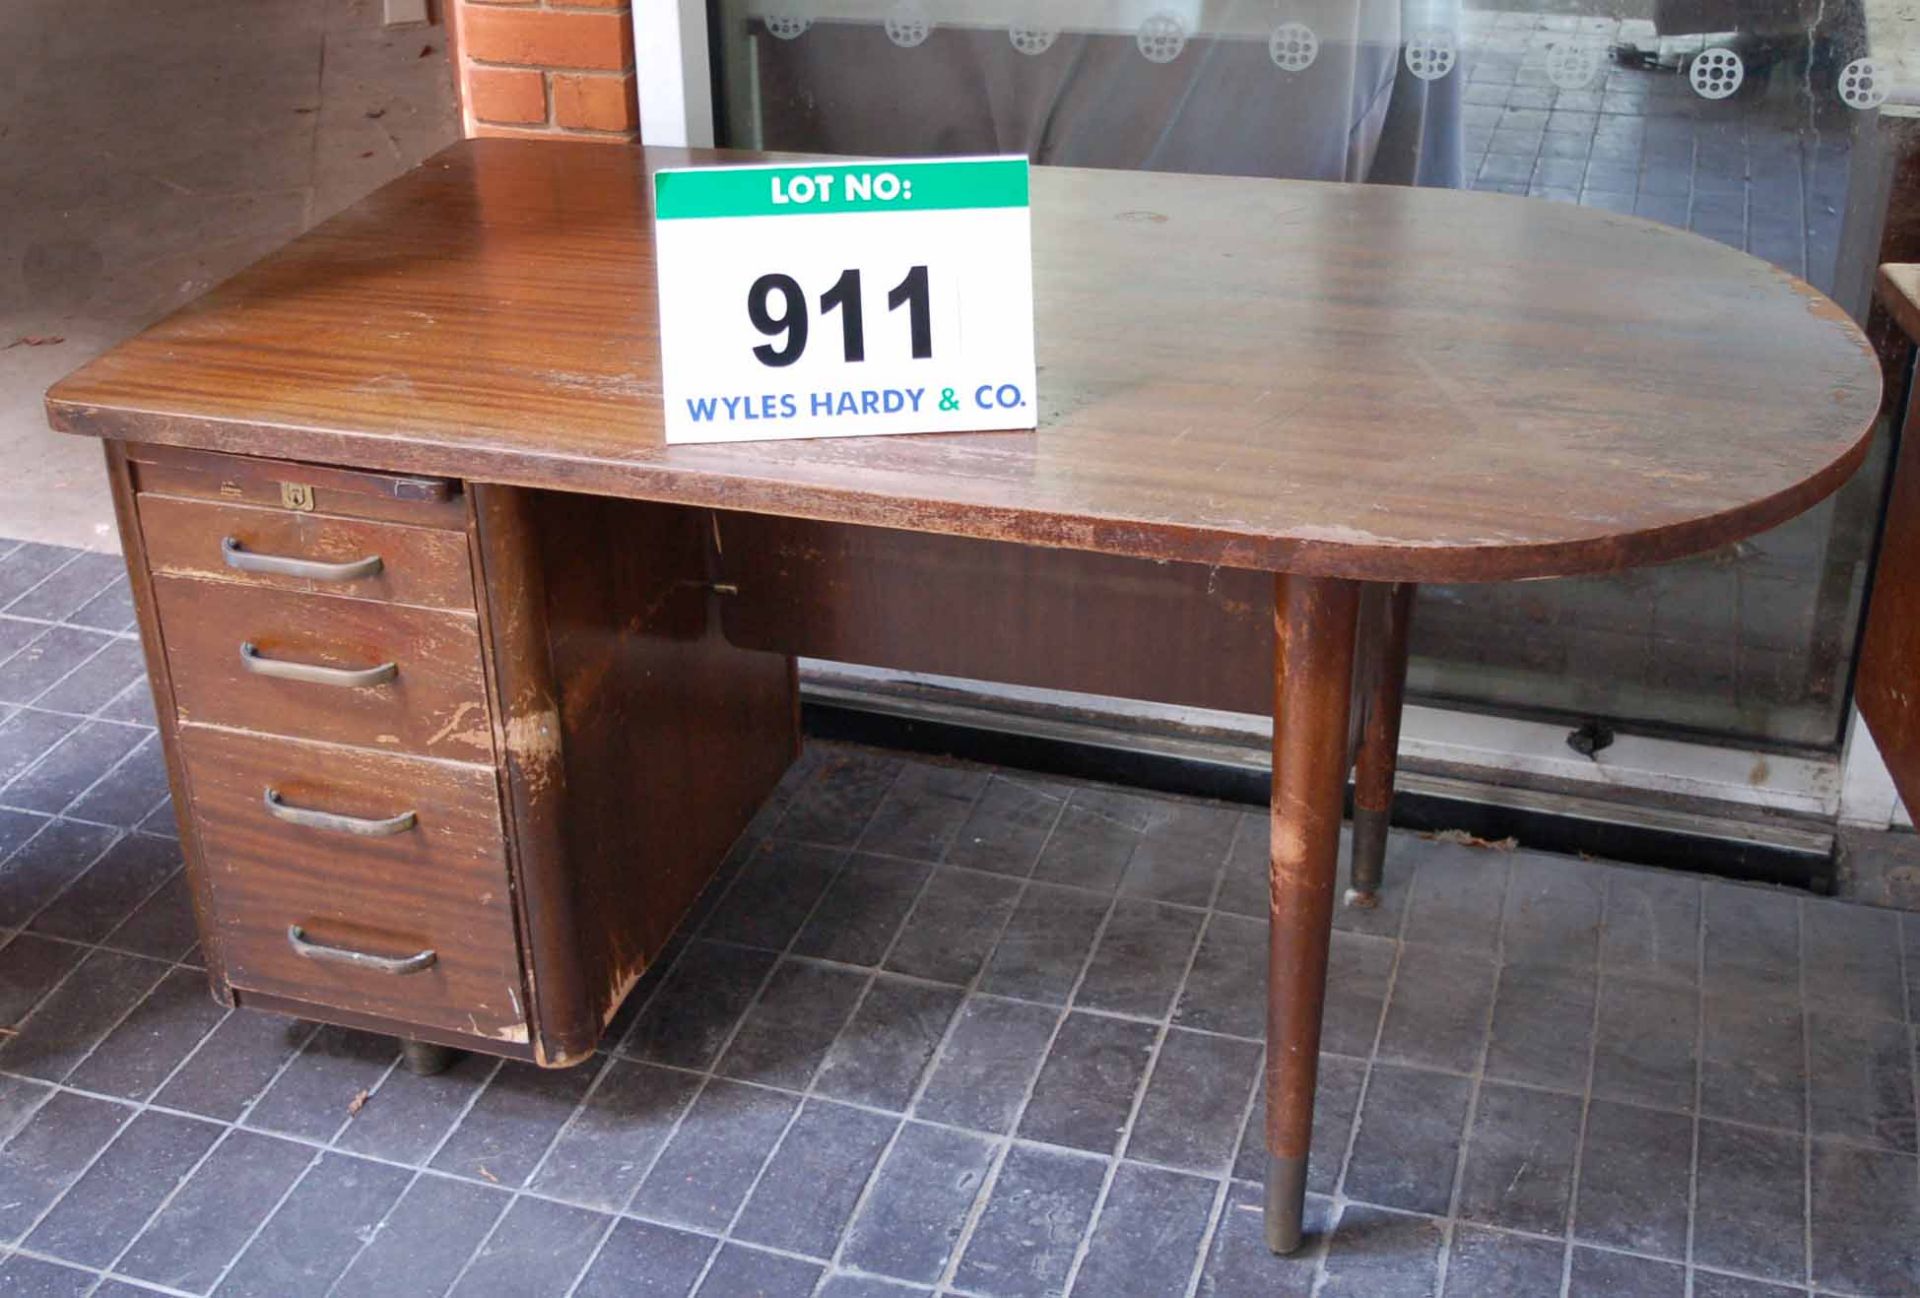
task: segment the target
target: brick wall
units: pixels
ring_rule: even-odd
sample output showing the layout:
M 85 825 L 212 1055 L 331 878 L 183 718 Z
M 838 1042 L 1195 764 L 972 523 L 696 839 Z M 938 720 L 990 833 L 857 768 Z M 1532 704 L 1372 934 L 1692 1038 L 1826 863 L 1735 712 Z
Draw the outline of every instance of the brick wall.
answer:
M 623 141 L 638 136 L 631 10 L 628 0 L 453 0 L 456 57 L 468 135 L 538 135 Z

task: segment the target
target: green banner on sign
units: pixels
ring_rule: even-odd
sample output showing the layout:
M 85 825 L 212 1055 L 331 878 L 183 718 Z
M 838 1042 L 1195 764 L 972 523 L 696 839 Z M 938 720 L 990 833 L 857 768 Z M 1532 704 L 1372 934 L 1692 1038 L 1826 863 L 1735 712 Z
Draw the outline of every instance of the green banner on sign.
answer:
M 1029 162 L 1024 157 L 901 162 L 700 168 L 657 172 L 654 177 L 657 220 L 1023 207 L 1029 204 Z

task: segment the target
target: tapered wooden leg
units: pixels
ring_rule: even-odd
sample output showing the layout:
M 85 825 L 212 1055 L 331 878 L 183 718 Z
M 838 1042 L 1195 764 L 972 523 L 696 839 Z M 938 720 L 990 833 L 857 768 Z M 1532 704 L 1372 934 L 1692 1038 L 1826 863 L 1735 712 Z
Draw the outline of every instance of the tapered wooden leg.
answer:
M 1355 780 L 1351 880 L 1345 903 L 1356 908 L 1376 907 L 1381 884 L 1393 793 L 1408 660 L 1409 630 L 1415 587 L 1414 583 L 1366 588 L 1362 598 L 1379 603 L 1372 617 L 1362 619 L 1376 642 L 1367 647 L 1365 677 L 1359 683 L 1359 705 L 1362 713 L 1360 742 Z
M 1268 1162 L 1265 1210 L 1266 1242 L 1275 1253 L 1291 1253 L 1300 1245 L 1345 778 L 1359 586 L 1351 581 L 1278 575 L 1275 584 L 1276 678 L 1270 821 L 1270 919 L 1266 1085 Z

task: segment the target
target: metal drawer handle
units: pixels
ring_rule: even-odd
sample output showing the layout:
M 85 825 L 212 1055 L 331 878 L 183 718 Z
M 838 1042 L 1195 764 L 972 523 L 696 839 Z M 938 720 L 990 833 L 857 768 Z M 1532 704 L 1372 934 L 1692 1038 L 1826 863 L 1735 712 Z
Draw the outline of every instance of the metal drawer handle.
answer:
M 239 571 L 268 574 L 328 582 L 345 582 L 373 577 L 383 570 L 383 561 L 379 555 L 371 555 L 354 561 L 337 563 L 266 554 L 246 550 L 238 539 L 229 536 L 222 539 L 221 548 L 226 565 Z
M 277 789 L 270 786 L 264 790 L 263 801 L 269 814 L 283 822 L 309 828 L 369 838 L 389 837 L 413 829 L 417 823 L 417 814 L 410 810 L 385 819 L 362 818 L 291 806 L 285 803 Z
M 384 685 L 395 679 L 398 673 L 397 663 L 390 661 L 373 667 L 361 669 L 340 669 L 263 657 L 251 642 L 242 642 L 239 651 L 244 668 L 254 674 L 276 678 L 338 687 L 357 688 Z
M 403 976 L 419 973 L 431 968 L 437 962 L 437 951 L 429 949 L 408 957 L 387 957 L 310 941 L 299 924 L 290 924 L 287 931 L 289 944 L 298 956 L 320 962 L 339 964 L 381 973 Z

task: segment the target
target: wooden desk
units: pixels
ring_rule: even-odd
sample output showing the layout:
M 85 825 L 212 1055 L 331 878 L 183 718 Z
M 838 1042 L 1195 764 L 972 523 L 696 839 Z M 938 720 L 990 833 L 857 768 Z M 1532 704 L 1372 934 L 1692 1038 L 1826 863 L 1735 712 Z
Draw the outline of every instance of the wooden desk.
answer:
M 1360 789 L 1376 852 L 1391 786 L 1407 600 L 1415 583 L 1592 573 L 1684 556 L 1785 521 L 1835 488 L 1862 460 L 1881 374 L 1856 327 L 1808 286 L 1722 245 L 1633 218 L 1492 195 L 1041 169 L 1033 182 L 1042 421 L 1039 433 L 663 447 L 645 168 L 728 156 L 489 140 L 459 145 L 62 382 L 48 397 L 55 427 L 105 438 L 214 990 L 221 998 L 563 1065 L 581 1060 L 796 750 L 794 653 L 1198 705 L 1274 710 L 1268 1109 L 1270 1243 L 1298 1245 L 1343 790 L 1360 730 Z

